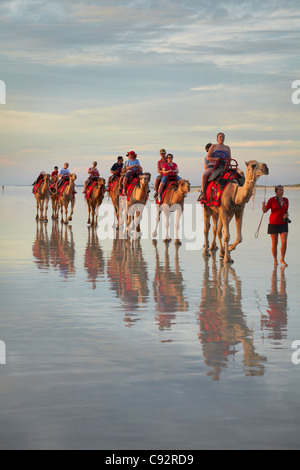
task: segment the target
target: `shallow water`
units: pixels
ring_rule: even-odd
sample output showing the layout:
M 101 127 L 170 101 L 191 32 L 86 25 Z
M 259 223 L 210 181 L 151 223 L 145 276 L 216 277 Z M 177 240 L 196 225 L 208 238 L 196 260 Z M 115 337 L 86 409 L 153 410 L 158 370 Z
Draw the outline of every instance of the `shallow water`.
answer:
M 217 256 L 203 260 L 202 250 L 187 250 L 184 244 L 177 250 L 172 242 L 167 248 L 160 238 L 154 247 L 150 238 L 134 242 L 123 240 L 102 240 L 99 232 L 86 228 L 87 211 L 79 189 L 72 223 L 67 227 L 51 221 L 46 225 L 35 222 L 35 205 L 30 187 L 7 187 L 0 195 L 0 258 L 1 320 L 0 340 L 6 344 L 6 364 L 0 365 L 0 449 L 252 449 L 299 448 L 300 401 L 299 392 L 300 366 L 292 363 L 292 342 L 300 340 L 298 223 L 296 217 L 300 202 L 300 190 L 285 190 L 290 202 L 290 229 L 287 258 L 289 268 L 273 268 L 269 238 L 266 234 L 268 216 L 264 217 L 258 240 L 254 237 L 261 215 L 262 189 L 257 190 L 254 207 L 250 201 L 245 212 L 242 243 L 233 254 L 234 265 L 224 265 Z M 185 202 L 196 204 L 197 193 L 191 193 Z

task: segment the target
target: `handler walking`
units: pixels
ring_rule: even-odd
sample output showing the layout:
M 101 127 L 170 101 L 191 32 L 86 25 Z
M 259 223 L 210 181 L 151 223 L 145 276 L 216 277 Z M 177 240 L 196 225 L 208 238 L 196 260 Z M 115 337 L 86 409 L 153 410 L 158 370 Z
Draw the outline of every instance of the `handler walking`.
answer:
M 278 265 L 277 257 L 278 249 L 279 234 L 281 239 L 281 258 L 280 263 L 284 266 L 288 266 L 285 261 L 285 257 L 287 249 L 288 227 L 288 223 L 290 223 L 288 210 L 289 208 L 289 201 L 287 198 L 283 197 L 284 193 L 284 187 L 281 185 L 277 185 L 275 189 L 276 196 L 271 198 L 267 203 L 263 202 L 262 205 L 262 209 L 264 213 L 268 212 L 271 208 L 271 213 L 269 221 L 268 232 L 271 236 L 272 240 L 272 252 L 274 259 L 274 264 Z

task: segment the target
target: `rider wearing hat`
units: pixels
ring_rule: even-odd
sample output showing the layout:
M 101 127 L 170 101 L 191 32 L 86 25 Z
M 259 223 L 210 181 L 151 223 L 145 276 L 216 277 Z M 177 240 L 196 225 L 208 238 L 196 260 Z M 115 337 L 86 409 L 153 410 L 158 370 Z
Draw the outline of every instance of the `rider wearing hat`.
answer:
M 142 173 L 142 168 L 138 159 L 137 160 L 137 155 L 134 151 L 130 151 L 127 155 L 128 156 L 128 160 L 125 164 L 126 173 L 124 177 L 123 184 L 123 194 L 126 195 L 126 188 L 128 181 L 134 172 L 135 173 Z

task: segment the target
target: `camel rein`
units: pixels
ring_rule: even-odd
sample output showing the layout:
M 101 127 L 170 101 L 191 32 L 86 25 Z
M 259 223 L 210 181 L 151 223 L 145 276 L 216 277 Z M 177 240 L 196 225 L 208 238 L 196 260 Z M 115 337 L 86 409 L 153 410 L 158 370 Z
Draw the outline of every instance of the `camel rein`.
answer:
M 260 230 L 264 215 L 264 213 L 263 211 L 261 218 L 258 228 L 255 234 L 255 238 L 257 239 L 259 235 Z M 266 202 L 266 183 L 265 181 L 264 196 L 264 202 Z

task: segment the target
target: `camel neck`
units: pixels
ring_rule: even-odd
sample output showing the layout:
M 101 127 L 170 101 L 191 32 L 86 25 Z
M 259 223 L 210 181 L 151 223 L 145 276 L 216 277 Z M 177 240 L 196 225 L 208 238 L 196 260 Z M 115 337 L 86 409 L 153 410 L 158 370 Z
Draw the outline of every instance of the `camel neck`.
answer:
M 247 179 L 242 187 L 237 187 L 237 189 L 235 195 L 235 203 L 238 205 L 246 203 L 251 199 L 255 185 L 256 182 L 254 178 L 250 179 L 245 178 Z

